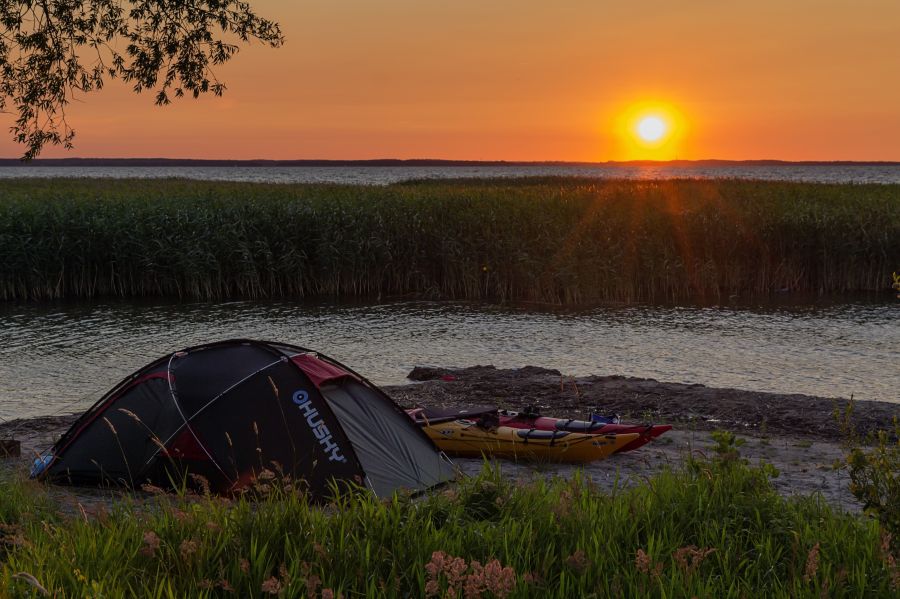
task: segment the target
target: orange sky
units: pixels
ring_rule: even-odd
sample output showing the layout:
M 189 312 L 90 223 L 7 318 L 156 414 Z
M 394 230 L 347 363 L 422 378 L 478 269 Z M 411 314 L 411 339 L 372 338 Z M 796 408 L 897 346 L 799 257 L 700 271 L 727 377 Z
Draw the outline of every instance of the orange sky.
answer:
M 166 108 L 154 107 L 151 95 L 134 96 L 124 84 L 114 84 L 68 108 L 69 120 L 77 132 L 75 151 L 48 149 L 42 156 L 233 158 L 415 158 L 600 161 L 636 158 L 838 160 L 900 160 L 900 0 L 608 1 L 543 0 L 430 2 L 406 0 L 366 0 L 316 1 L 250 0 L 260 13 L 280 21 L 288 43 L 278 50 L 257 46 L 246 48 L 218 74 L 230 87 L 223 99 L 182 100 Z M 621 125 L 622 115 L 641 103 L 660 103 L 680 115 L 678 135 L 658 149 L 639 148 Z M 0 156 L 19 156 L 22 150 L 5 136 L 0 141 Z

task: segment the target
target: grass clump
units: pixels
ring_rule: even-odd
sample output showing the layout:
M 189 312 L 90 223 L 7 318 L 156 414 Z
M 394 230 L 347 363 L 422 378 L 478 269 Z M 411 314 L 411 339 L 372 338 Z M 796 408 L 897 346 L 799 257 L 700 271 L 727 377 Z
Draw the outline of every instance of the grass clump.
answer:
M 567 178 L 410 182 L 381 187 L 341 185 L 289 185 L 163 180 L 5 180 L 0 196 L 0 299 L 21 300 L 64 298 L 166 296 L 195 299 L 336 296 L 371 297 L 408 294 L 459 299 L 525 300 L 547 302 L 717 300 L 734 295 L 762 295 L 783 290 L 812 293 L 887 289 L 900 258 L 900 186 L 706 180 L 626 181 Z
M 900 424 L 895 420 L 893 434 L 885 430 L 878 431 L 873 440 L 873 445 L 867 448 L 856 446 L 850 450 L 847 459 L 851 481 L 850 490 L 860 502 L 880 519 L 884 527 L 894 537 L 894 546 L 900 550 Z
M 310 504 L 304 495 L 270 486 L 262 499 L 160 496 L 145 504 L 121 502 L 111 509 L 64 515 L 42 502 L 43 488 L 20 480 L 3 480 L 0 499 L 4 530 L 16 530 L 14 541 L 4 532 L 4 552 L 0 561 L 0 585 L 16 597 L 38 593 L 33 583 L 59 596 L 248 596 L 347 596 L 556 597 L 588 596 L 709 597 L 844 597 L 889 596 L 900 591 L 900 569 L 884 542 L 879 521 L 837 512 L 816 498 L 786 500 L 773 491 L 767 470 L 751 467 L 731 457 L 728 439 L 723 439 L 721 456 L 691 460 L 682 469 L 666 472 L 633 487 L 603 494 L 584 478 L 516 483 L 491 470 L 420 499 L 401 496 L 380 500 L 368 494 L 345 495 L 324 506 Z
M 845 463 L 839 466 L 847 468 L 850 476 L 850 491 L 863 506 L 865 511 L 879 520 L 885 531 L 885 543 L 900 552 L 900 420 L 894 418 L 891 429 L 880 429 L 861 438 L 852 424 L 852 414 L 854 405 L 851 400 L 844 411 L 836 410 L 834 414 L 843 433 L 846 454 Z

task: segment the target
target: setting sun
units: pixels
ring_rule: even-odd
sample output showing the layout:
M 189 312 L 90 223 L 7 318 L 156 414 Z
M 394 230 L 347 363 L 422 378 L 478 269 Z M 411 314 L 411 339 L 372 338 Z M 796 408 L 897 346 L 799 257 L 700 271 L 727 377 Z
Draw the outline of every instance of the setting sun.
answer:
M 688 132 L 688 121 L 674 103 L 658 100 L 643 100 L 624 103 L 614 112 L 610 124 L 617 143 L 611 153 L 615 160 L 670 160 L 678 157 L 684 146 L 685 137 Z
M 668 127 L 665 121 L 657 115 L 643 117 L 638 123 L 637 128 L 638 136 L 645 141 L 652 142 L 658 141 L 666 134 Z

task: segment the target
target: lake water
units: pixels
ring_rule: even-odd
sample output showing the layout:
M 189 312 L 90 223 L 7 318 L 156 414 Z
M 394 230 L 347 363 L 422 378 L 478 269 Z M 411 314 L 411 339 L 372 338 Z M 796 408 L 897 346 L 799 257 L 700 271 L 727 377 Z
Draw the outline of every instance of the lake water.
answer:
M 527 166 L 414 166 L 238 167 L 201 166 L 197 167 L 141 167 L 129 166 L 107 167 L 19 166 L 0 167 L 0 178 L 37 177 L 184 178 L 203 180 L 296 183 L 388 184 L 405 180 L 486 177 L 567 176 L 639 179 L 692 178 L 733 178 L 841 183 L 900 183 L 900 165 L 865 166 L 857 165 L 700 166 L 556 165 L 531 165 Z
M 883 300 L 754 308 L 651 307 L 601 308 L 586 310 L 542 310 L 425 302 L 341 305 L 278 302 L 178 303 L 0 304 L 0 419 L 76 411 L 86 408 L 118 381 L 151 360 L 179 348 L 216 339 L 252 337 L 286 341 L 328 353 L 380 384 L 400 384 L 415 365 L 464 366 L 487 363 L 506 368 L 533 365 L 556 368 L 570 375 L 619 374 L 755 390 L 900 401 L 900 301 L 889 297 Z M 0 177 L 177 177 L 204 180 L 385 184 L 412 179 L 565 175 L 604 178 L 657 179 L 679 177 L 870 183 L 900 183 L 900 166 L 583 166 L 533 166 L 391 167 L 63 167 L 29 166 L 0 167 Z
M 399 384 L 415 365 L 458 366 L 492 364 L 498 367 L 545 366 L 573 375 L 618 374 L 753 390 L 900 401 L 900 301 L 890 297 L 841 303 L 732 308 L 639 306 L 569 310 L 501 307 L 481 304 L 425 302 L 346 304 L 271 302 L 182 303 L 0 304 L 0 419 L 77 411 L 89 406 L 117 382 L 145 364 L 176 349 L 213 340 L 240 337 L 280 340 L 319 350 L 347 364 L 379 384 Z

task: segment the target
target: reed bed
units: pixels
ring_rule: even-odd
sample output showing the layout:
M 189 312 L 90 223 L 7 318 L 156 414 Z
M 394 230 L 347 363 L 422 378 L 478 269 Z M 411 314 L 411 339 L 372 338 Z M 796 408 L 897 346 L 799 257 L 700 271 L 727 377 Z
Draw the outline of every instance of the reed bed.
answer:
M 613 597 L 889 597 L 900 593 L 900 564 L 877 520 L 836 512 L 816 498 L 783 499 L 770 485 L 771 467 L 749 467 L 736 460 L 690 460 L 686 466 L 610 494 L 599 492 L 585 479 L 514 483 L 493 470 L 419 499 L 400 496 L 380 500 L 368 494 L 346 495 L 325 506 L 313 505 L 303 495 L 266 480 L 257 485 L 254 499 L 163 495 L 139 501 L 120 500 L 113 508 L 71 506 L 66 514 L 48 503 L 40 486 L 20 480 L 0 480 L 0 586 L 13 596 L 36 596 L 259 597 Z
M 543 178 L 539 179 L 411 182 L 385 186 L 243 184 L 176 180 L 10 180 L 0 186 L 0 299 L 21 301 L 65 298 L 167 296 L 192 299 L 338 296 L 377 297 L 413 294 L 433 298 L 512 300 L 552 302 L 721 300 L 730 296 L 761 296 L 779 292 L 827 293 L 890 289 L 892 272 L 900 269 L 900 186 L 766 182 L 735 180 L 604 181 L 589 179 Z

